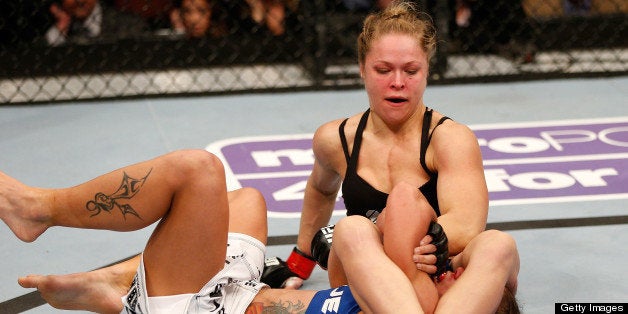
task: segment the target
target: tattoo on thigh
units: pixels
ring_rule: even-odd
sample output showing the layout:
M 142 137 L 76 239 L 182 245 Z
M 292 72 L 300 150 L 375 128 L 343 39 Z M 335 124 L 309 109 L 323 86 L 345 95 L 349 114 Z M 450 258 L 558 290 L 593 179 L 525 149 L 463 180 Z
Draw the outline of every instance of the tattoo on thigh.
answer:
M 93 213 L 91 217 L 98 215 L 103 211 L 110 212 L 115 207 L 119 208 L 125 220 L 128 213 L 141 219 L 138 213 L 128 204 L 123 204 L 119 203 L 119 199 L 130 199 L 138 193 L 148 177 L 152 170 L 152 167 L 142 179 L 136 179 L 129 176 L 124 171 L 122 182 L 117 191 L 110 195 L 100 192 L 96 193 L 94 199 L 86 203 L 86 209 Z

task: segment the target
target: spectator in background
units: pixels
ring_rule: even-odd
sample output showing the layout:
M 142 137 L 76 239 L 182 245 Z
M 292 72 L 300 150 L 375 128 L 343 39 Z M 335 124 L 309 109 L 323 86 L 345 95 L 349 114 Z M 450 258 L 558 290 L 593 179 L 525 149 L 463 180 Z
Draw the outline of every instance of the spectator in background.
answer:
M 502 0 L 491 1 L 485 0 L 455 0 L 455 22 L 450 28 L 454 30 L 452 37 L 460 41 L 464 51 L 476 51 L 488 53 L 495 53 L 505 57 L 517 63 L 529 63 L 535 61 L 536 47 L 533 42 L 532 29 L 522 5 L 522 1 Z
M 184 35 L 189 38 L 201 38 L 212 33 L 212 19 L 213 5 L 210 0 L 182 0 L 179 5 L 175 4 L 175 8 L 170 13 L 170 18 L 172 30 L 177 34 Z
M 145 21 L 138 17 L 130 14 L 123 13 L 96 0 L 61 0 L 60 3 L 54 3 L 49 7 L 50 12 L 54 19 L 54 25 L 48 29 L 45 35 L 45 39 L 49 45 L 56 46 L 70 42 L 77 43 L 86 43 L 98 39 L 108 38 L 113 39 L 135 37 L 146 33 L 147 29 L 147 25 Z
M 285 24 L 286 16 L 286 9 L 289 9 L 295 12 L 298 5 L 298 0 L 246 0 L 247 4 L 249 5 L 251 17 L 257 24 L 265 26 L 274 36 L 279 36 L 284 34 L 286 30 Z

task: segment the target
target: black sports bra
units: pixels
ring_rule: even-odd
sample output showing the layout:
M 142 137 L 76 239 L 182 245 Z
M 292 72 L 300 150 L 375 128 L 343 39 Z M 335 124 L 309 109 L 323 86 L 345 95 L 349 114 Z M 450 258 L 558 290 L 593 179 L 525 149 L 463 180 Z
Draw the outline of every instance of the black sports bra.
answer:
M 339 133 L 343 149 L 347 163 L 347 167 L 342 187 L 342 194 L 345 206 L 347 210 L 347 215 L 360 215 L 371 218 L 379 215 L 386 205 L 388 194 L 378 190 L 373 187 L 357 174 L 357 164 L 362 140 L 362 136 L 370 110 L 367 110 L 362 116 L 356 131 L 352 153 L 350 156 L 348 146 L 344 130 L 345 125 L 348 119 L 346 119 L 339 125 Z M 432 109 L 426 108 L 423 119 L 423 126 L 421 135 L 420 162 L 423 168 L 430 177 L 428 181 L 419 188 L 434 210 L 437 216 L 440 216 L 440 212 L 437 197 L 437 173 L 432 172 L 426 165 L 425 160 L 425 155 L 435 129 L 446 120 L 450 118 L 444 117 L 440 119 L 430 134 L 429 130 L 433 113 Z

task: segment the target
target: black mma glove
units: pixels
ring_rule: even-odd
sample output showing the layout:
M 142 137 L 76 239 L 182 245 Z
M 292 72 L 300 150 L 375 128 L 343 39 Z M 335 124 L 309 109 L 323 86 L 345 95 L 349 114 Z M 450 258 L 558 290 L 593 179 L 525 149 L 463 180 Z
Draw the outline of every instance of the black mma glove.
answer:
M 311 243 L 311 253 L 314 260 L 318 263 L 320 267 L 326 270 L 328 265 L 328 261 L 329 253 L 331 249 L 333 234 L 334 229 L 335 225 L 328 225 L 328 226 L 321 228 L 314 236 Z
M 301 251 L 295 246 L 292 252 L 286 262 L 277 257 L 270 257 L 265 259 L 264 270 L 261 277 L 261 281 L 273 288 L 283 288 L 287 279 L 294 277 L 298 277 L 305 280 L 309 278 L 316 264 L 316 261 Z
M 448 240 L 446 235 L 441 225 L 436 222 L 432 221 L 429 226 L 427 234 L 431 236 L 433 241 L 430 243 L 436 246 L 436 250 L 433 254 L 436 256 L 437 260 L 435 264 L 437 270 L 433 277 L 437 278 L 441 274 L 447 271 L 449 266 L 448 259 Z

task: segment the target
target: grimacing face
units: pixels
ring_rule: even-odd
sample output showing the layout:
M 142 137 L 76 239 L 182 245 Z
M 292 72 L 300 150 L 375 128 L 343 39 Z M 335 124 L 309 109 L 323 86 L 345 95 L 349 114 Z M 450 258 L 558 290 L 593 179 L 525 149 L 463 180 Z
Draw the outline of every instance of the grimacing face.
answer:
M 373 41 L 370 49 L 366 55 L 364 63 L 360 65 L 360 70 L 369 99 L 371 109 L 386 121 L 393 123 L 398 120 L 403 119 L 414 113 L 423 103 L 423 95 L 427 85 L 429 66 L 427 54 L 422 50 L 415 37 L 405 34 L 392 33 L 381 36 Z

